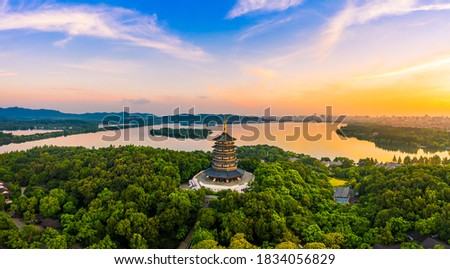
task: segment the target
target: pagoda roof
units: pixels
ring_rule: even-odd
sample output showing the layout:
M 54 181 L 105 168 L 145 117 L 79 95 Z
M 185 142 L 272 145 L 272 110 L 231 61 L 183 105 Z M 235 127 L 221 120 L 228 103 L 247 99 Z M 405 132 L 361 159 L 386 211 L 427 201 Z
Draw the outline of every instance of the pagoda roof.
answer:
M 227 132 L 223 132 L 222 134 L 212 140 L 219 141 L 223 141 L 221 142 L 230 141 L 235 141 L 236 139 L 228 134 Z
M 237 146 L 235 145 L 216 145 L 212 146 L 213 148 L 218 149 L 230 149 L 237 148 Z
M 226 171 L 216 170 L 212 168 L 209 168 L 204 171 L 206 175 L 211 177 L 225 179 L 229 179 L 243 176 L 245 172 L 245 170 L 238 168 L 235 170 L 230 171 Z

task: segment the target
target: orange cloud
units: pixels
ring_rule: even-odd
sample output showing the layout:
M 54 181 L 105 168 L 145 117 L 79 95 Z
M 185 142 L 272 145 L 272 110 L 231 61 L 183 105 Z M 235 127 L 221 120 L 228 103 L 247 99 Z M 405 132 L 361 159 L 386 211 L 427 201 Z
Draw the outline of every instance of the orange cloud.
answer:
M 244 72 L 244 73 L 251 76 L 267 80 L 275 78 L 277 76 L 277 72 L 274 70 L 260 67 L 256 66 L 246 65 L 242 68 Z

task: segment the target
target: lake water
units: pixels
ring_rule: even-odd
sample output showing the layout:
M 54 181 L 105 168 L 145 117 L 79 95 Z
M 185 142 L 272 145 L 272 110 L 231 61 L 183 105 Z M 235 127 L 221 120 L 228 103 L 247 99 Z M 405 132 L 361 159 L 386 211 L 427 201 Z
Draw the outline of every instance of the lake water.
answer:
M 342 156 L 350 158 L 356 161 L 362 158 L 371 157 L 383 162 L 391 161 L 394 155 L 403 158 L 408 155 L 412 157 L 439 155 L 441 158 L 450 156 L 450 152 L 445 151 L 429 154 L 420 149 L 417 154 L 408 154 L 397 151 L 389 151 L 375 147 L 375 143 L 349 138 L 342 138 L 335 133 L 337 126 L 324 123 L 303 123 L 288 122 L 281 127 L 280 123 L 242 125 L 228 125 L 228 132 L 237 139 L 235 143 L 239 146 L 263 144 L 273 145 L 294 152 L 307 154 L 317 158 Z M 37 146 L 47 145 L 66 146 L 81 146 L 91 148 L 126 145 L 150 146 L 157 148 L 166 148 L 175 150 L 190 151 L 198 150 L 209 151 L 214 143 L 213 138 L 222 132 L 222 126 L 212 127 L 213 132 L 207 140 L 197 140 L 160 137 L 152 137 L 148 135 L 150 127 L 135 128 L 116 131 L 108 131 L 54 138 L 17 144 L 11 144 L 0 147 L 0 153 L 30 149 Z M 158 129 L 163 126 L 156 126 L 152 128 Z

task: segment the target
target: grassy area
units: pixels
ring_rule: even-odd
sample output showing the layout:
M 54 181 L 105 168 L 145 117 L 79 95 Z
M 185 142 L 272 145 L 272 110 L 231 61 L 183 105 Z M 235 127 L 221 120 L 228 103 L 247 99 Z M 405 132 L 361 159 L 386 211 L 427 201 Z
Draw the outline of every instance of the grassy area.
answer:
M 347 183 L 347 181 L 343 180 L 336 179 L 334 178 L 330 178 L 329 181 L 331 183 L 332 187 L 336 187 L 345 186 Z

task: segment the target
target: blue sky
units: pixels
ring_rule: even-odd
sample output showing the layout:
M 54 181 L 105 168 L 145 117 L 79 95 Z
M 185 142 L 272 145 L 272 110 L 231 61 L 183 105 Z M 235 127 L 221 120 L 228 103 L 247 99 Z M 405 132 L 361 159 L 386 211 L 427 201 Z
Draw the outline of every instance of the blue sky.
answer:
M 200 112 L 231 112 L 251 114 L 261 114 L 269 105 L 277 114 L 293 114 L 322 113 L 327 105 L 333 105 L 337 113 L 378 115 L 383 114 L 448 114 L 450 78 L 446 75 L 450 69 L 450 1 L 446 0 L 326 0 L 322 1 L 304 0 L 214 0 L 87 1 L 0 0 L 0 89 L 2 96 L 0 106 L 46 107 L 71 112 L 98 111 L 119 111 L 125 105 L 133 105 L 133 110 L 164 114 L 179 106 L 185 110 L 193 106 Z

